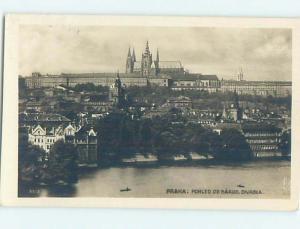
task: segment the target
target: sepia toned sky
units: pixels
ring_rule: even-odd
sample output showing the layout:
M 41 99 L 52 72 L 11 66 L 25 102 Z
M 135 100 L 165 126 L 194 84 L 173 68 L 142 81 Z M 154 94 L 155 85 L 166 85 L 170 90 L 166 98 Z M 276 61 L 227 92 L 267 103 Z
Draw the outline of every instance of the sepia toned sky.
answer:
M 128 48 L 135 48 L 137 60 L 140 60 L 142 51 L 144 50 L 147 39 L 154 57 L 156 57 L 156 50 L 159 48 L 160 60 L 181 60 L 183 67 L 191 72 L 206 74 L 216 74 L 220 78 L 228 79 L 235 78 L 238 71 L 242 67 L 245 80 L 291 80 L 292 48 L 292 35 L 291 30 L 285 29 L 217 28 L 191 27 L 105 27 L 101 26 L 93 27 L 88 26 L 76 27 L 52 26 L 40 26 L 32 25 L 20 27 L 19 58 L 19 68 L 20 75 L 27 76 L 36 71 L 46 74 L 99 72 L 124 72 Z

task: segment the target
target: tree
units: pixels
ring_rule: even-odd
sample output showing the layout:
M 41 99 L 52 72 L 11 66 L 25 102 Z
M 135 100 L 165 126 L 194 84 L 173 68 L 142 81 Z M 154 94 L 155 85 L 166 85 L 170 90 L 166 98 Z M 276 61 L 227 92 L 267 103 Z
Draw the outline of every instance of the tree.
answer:
M 109 91 L 109 87 L 107 86 L 98 85 L 96 86 L 95 84 L 91 83 L 86 83 L 84 84 L 77 84 L 72 88 L 74 91 L 81 92 L 85 91 L 90 92 L 107 92 Z
M 250 147 L 245 138 L 240 131 L 237 130 L 232 128 L 228 128 L 230 129 L 224 129 L 221 134 L 221 136 L 222 150 L 216 154 L 216 157 L 220 159 L 227 160 L 246 160 L 250 159 L 252 155 Z
M 32 193 L 31 191 L 41 184 L 44 180 L 45 170 L 45 164 L 44 160 L 46 152 L 43 149 L 28 142 L 28 137 L 27 128 L 19 127 L 18 155 L 18 196 L 33 196 L 37 193 Z
M 148 147 L 152 146 L 152 128 L 152 124 L 150 119 L 146 119 L 141 122 L 139 126 L 139 142 L 140 146 L 144 147 Z
M 77 151 L 74 145 L 69 143 L 64 143 L 64 141 L 63 140 L 59 140 L 52 146 L 49 154 L 48 171 L 50 179 L 51 184 L 73 184 L 77 182 L 78 180 L 77 156 Z
M 41 148 L 37 146 L 33 145 L 29 143 L 24 144 L 24 142 L 20 142 L 19 147 L 19 182 L 24 185 L 37 185 L 42 181 L 43 173 L 43 159 L 45 155 L 45 151 Z
M 169 158 L 173 155 L 176 155 L 178 148 L 175 147 L 176 143 L 178 140 L 178 136 L 175 135 L 171 132 L 166 130 L 166 131 L 161 132 L 160 135 L 156 136 L 155 137 L 155 145 L 158 155 L 159 159 L 171 159 Z

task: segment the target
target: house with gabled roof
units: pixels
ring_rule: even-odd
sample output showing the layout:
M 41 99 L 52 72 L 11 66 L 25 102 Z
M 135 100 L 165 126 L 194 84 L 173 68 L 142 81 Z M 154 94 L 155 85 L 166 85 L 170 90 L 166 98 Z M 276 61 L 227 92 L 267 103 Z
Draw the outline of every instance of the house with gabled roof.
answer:
M 38 124 L 29 128 L 28 139 L 29 142 L 40 147 L 46 151 L 48 154 L 49 152 L 51 147 L 56 141 L 60 140 L 64 140 L 65 136 L 64 134 L 64 130 L 62 126 L 54 127 L 49 127 Z
M 97 146 L 98 148 L 97 133 L 93 128 L 93 127 L 88 126 L 84 126 L 79 129 L 75 134 L 75 139 L 78 152 L 78 156 L 79 166 L 91 167 L 92 166 L 97 166 L 98 157 Z
M 62 124 L 56 126 L 52 125 L 40 124 L 39 123 L 28 127 L 28 142 L 41 148 L 46 151 L 46 159 L 48 158 L 47 155 L 49 155 L 52 145 L 59 140 L 63 140 L 64 142 L 72 144 L 76 146 L 78 157 L 78 165 L 91 167 L 92 166 L 97 166 L 98 156 L 97 148 L 98 144 L 97 133 L 91 126 L 77 126 L 72 123 L 66 125 Z

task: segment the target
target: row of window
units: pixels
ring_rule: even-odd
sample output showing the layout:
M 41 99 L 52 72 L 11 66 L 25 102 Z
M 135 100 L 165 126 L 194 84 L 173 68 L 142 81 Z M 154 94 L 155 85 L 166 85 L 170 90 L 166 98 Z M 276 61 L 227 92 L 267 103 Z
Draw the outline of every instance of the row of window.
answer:
M 248 143 L 277 143 L 278 142 L 277 139 L 272 139 L 274 140 L 268 139 L 263 140 L 259 139 L 253 139 L 251 140 L 247 140 Z
M 199 85 L 195 83 L 180 83 L 178 82 L 174 84 L 177 86 L 204 86 L 208 87 L 209 85 L 209 83 L 200 83 L 200 85 Z
M 34 142 L 40 143 L 43 143 L 43 139 L 37 138 L 36 139 L 35 137 Z M 47 139 L 47 143 L 54 143 L 54 139 Z
M 271 137 L 280 136 L 280 133 L 245 133 L 245 135 L 244 133 L 245 137 Z
M 277 150 L 278 148 L 278 146 L 252 146 L 252 148 L 251 146 L 252 150 Z

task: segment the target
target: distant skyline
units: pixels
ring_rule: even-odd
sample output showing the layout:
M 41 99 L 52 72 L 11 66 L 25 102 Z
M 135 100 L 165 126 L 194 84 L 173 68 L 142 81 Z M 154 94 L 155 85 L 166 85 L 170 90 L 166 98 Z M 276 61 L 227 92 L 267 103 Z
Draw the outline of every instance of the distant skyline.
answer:
M 33 72 L 40 72 L 44 74 L 101 72 L 124 72 L 128 48 L 135 49 L 136 57 L 139 62 L 147 40 L 154 59 L 156 58 L 156 50 L 159 49 L 160 60 L 180 60 L 185 69 L 192 73 L 215 74 L 221 79 L 235 79 L 239 69 L 243 69 L 245 80 L 292 80 L 292 31 L 287 29 L 219 28 L 195 27 L 141 27 L 85 26 L 71 27 L 61 26 L 31 25 L 20 27 L 19 46 L 19 74 L 27 77 Z

